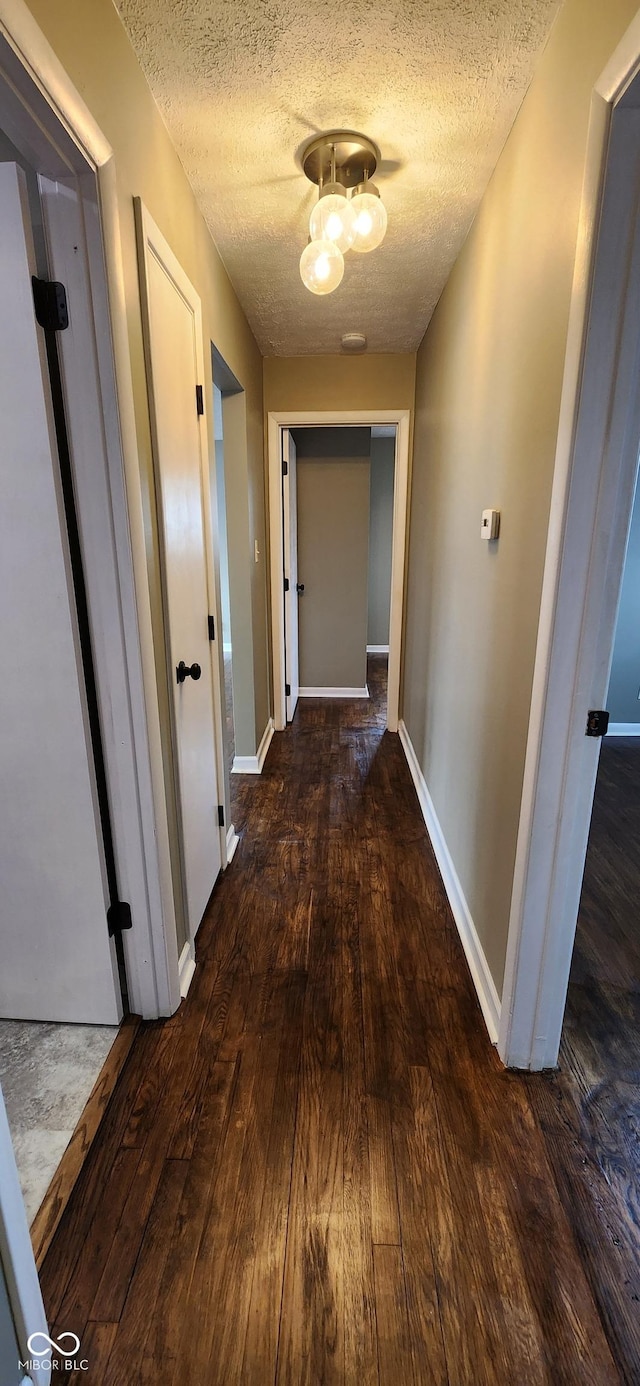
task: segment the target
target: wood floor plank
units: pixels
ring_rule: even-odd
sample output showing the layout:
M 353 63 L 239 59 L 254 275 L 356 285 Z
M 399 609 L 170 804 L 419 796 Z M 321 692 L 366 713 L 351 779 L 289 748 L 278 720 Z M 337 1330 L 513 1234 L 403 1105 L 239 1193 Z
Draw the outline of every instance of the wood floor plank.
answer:
M 146 1344 L 155 1316 L 162 1308 L 159 1302 L 159 1292 L 189 1165 L 187 1161 L 170 1160 L 165 1162 L 151 1214 L 148 1221 L 120 1320 L 118 1333 L 100 1386 L 122 1386 L 123 1381 L 138 1382 L 157 1380 L 156 1365 L 150 1375 L 142 1371 Z
M 299 1078 L 301 1032 L 307 976 L 296 972 L 289 985 L 281 1041 L 261 1207 L 256 1226 L 252 1278 L 240 1380 L 248 1386 L 262 1386 L 263 1382 L 275 1381 L 288 1223 Z
M 92 1316 L 91 1311 L 103 1272 L 118 1238 L 118 1231 L 140 1160 L 140 1150 L 121 1146 L 116 1155 L 112 1167 L 106 1176 L 103 1188 L 103 1201 L 99 1213 L 91 1225 L 90 1234 L 83 1240 L 66 1292 L 61 1301 L 56 1320 L 65 1332 L 67 1326 L 80 1335 L 91 1318 L 97 1322 L 112 1322 L 105 1316 Z
M 145 1362 L 161 1364 L 166 1382 L 179 1384 L 184 1381 L 182 1352 L 185 1332 L 195 1331 L 188 1309 L 192 1282 L 203 1243 L 216 1171 L 232 1111 L 232 1101 L 238 1074 L 238 1064 L 216 1061 L 211 1070 L 206 1105 L 202 1108 L 179 1209 L 171 1237 L 165 1266 L 158 1294 L 158 1311 L 151 1323 L 145 1349 Z
M 475 1188 L 479 1162 L 496 1175 L 500 1169 L 509 1216 L 509 1233 L 520 1253 L 532 1312 L 542 1329 L 539 1340 L 543 1346 L 549 1381 L 554 1382 L 560 1370 L 566 1383 L 616 1381 L 616 1374 L 602 1326 L 555 1184 L 542 1135 L 531 1111 L 524 1080 L 505 1071 L 473 1022 L 475 1011 L 467 997 L 443 993 L 437 998 L 445 1035 L 451 1032 L 454 1014 L 459 1026 L 459 1041 L 456 1051 L 456 1083 L 452 1084 L 443 1046 L 432 1043 L 431 1062 L 443 1141 L 449 1160 L 454 1156 L 453 1133 L 466 1123 L 467 1138 L 480 1152 L 474 1163 Z M 485 1234 L 492 1251 L 490 1280 L 482 1258 L 476 1260 L 485 1305 L 495 1304 L 504 1324 L 511 1303 L 502 1292 L 498 1275 L 505 1252 L 498 1237 L 493 1249 L 490 1228 L 483 1208 Z M 537 1372 L 537 1363 L 529 1359 L 526 1346 L 495 1323 L 495 1344 L 502 1343 L 503 1368 L 525 1381 Z
M 410 1350 L 403 1262 L 400 1248 L 391 1246 L 375 1246 L 373 1251 L 380 1386 L 392 1386 L 414 1380 L 412 1359 Z
M 87 1386 L 182 1386 L 191 1381 L 223 1386 L 374 1386 L 378 1381 L 421 1386 L 610 1386 L 640 1382 L 638 1165 L 640 988 L 624 976 L 625 958 L 636 959 L 636 893 L 627 866 L 615 867 L 616 822 L 640 823 L 640 780 L 619 752 L 605 761 L 607 802 L 596 818 L 601 830 L 579 930 L 560 1069 L 555 1075 L 505 1074 L 489 1041 L 399 740 L 384 730 L 384 658 L 370 658 L 370 700 L 304 702 L 287 732 L 275 734 L 261 777 L 233 777 L 242 836 L 233 863 L 219 880 L 197 938 L 197 970 L 187 999 L 169 1021 L 142 1024 L 106 1108 L 96 1137 L 42 1263 L 42 1290 L 53 1331 L 76 1331 L 96 1356 Z
M 305 998 L 298 1107 L 294 1148 L 290 1207 L 276 1381 L 283 1386 L 310 1386 L 320 1381 L 330 1384 L 344 1382 L 344 1311 L 342 1182 L 343 1178 L 341 999 L 339 958 L 328 937 L 325 912 L 317 908 L 316 946 L 310 959 L 310 974 Z
M 259 1085 L 265 1074 L 261 1062 L 264 1053 L 259 1028 L 254 1025 L 249 1035 L 237 1037 L 242 1043 L 237 1054 L 237 1076 L 230 1102 L 229 1115 L 220 1150 L 220 1157 L 214 1177 L 210 1179 L 206 1211 L 201 1239 L 190 1279 L 189 1294 L 190 1313 L 182 1327 L 178 1380 L 196 1379 L 206 1371 L 212 1384 L 222 1379 L 217 1374 L 220 1365 L 219 1344 L 214 1342 L 220 1296 L 225 1293 L 228 1262 L 236 1246 L 236 1211 L 243 1198 L 242 1178 L 247 1140 L 254 1128 L 256 1111 L 264 1121 Z M 234 1345 L 241 1358 L 246 1325 L 240 1324 Z M 253 997 L 265 999 L 264 990 L 258 981 L 254 989 Z
M 102 1382 L 119 1328 L 118 1323 L 98 1323 L 94 1321 L 88 1323 L 81 1339 L 81 1347 L 77 1355 L 80 1363 L 87 1363 L 87 1367 L 80 1365 L 67 1376 L 66 1386 L 80 1386 L 88 1381 Z

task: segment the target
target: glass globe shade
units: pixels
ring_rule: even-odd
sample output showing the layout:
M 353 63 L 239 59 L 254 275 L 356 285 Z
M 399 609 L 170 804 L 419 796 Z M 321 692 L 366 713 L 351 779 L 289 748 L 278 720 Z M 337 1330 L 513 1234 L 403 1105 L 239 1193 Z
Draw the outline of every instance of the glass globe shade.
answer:
M 351 202 L 347 200 L 346 196 L 331 192 L 320 198 L 310 216 L 310 233 L 312 240 L 332 240 L 343 253 L 350 248 L 356 235 L 355 218 Z
M 382 200 L 374 194 L 363 192 L 355 195 L 351 200 L 350 204 L 355 216 L 355 237 L 351 248 L 358 252 L 368 252 L 377 248 L 384 238 L 387 227 L 387 212 Z
M 303 250 L 300 261 L 300 273 L 304 284 L 312 292 L 319 295 L 328 294 L 337 288 L 342 279 L 344 271 L 344 259 L 341 251 L 332 240 L 325 239 L 312 241 Z

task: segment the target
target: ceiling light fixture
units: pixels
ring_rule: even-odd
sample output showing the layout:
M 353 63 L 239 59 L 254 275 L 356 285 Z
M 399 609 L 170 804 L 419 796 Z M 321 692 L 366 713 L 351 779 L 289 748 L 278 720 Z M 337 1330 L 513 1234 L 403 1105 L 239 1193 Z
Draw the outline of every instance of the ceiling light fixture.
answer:
M 311 240 L 302 253 L 300 264 L 300 271 L 303 282 L 310 291 L 318 295 L 322 295 L 332 292 L 341 282 L 344 272 L 344 258 L 342 252 L 333 240 L 325 239 Z
M 319 187 L 319 199 L 310 216 L 310 242 L 301 255 L 300 272 L 306 287 L 316 294 L 327 294 L 339 286 L 344 272 L 344 255 L 350 248 L 365 254 L 381 244 L 387 228 L 387 213 L 377 188 L 370 180 L 377 167 L 380 157 L 379 150 L 367 137 L 349 132 L 334 131 L 312 139 L 303 153 L 302 165 L 305 176 Z

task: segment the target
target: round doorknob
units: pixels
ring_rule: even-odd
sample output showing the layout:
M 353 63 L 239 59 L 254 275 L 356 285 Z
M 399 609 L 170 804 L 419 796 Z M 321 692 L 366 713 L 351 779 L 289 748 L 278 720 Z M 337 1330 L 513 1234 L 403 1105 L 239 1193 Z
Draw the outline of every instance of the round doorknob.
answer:
M 181 685 L 189 676 L 195 681 L 199 680 L 201 676 L 201 668 L 199 664 L 195 662 L 188 666 L 182 659 L 178 665 L 176 670 L 177 682 Z
M 304 583 L 297 583 L 296 586 L 296 590 L 298 594 L 304 593 L 305 587 Z

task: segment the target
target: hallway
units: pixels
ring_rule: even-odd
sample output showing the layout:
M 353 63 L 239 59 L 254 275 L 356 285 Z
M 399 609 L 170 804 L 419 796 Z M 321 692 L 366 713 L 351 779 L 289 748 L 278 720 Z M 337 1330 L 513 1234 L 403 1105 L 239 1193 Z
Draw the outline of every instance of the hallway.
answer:
M 639 1379 L 639 1344 L 626 1337 L 627 1371 L 616 1365 L 616 1316 L 603 1325 L 557 1186 L 543 1130 L 529 1099 L 551 1080 L 505 1071 L 491 1050 L 398 738 L 384 732 L 384 657 L 370 659 L 371 702 L 304 701 L 291 728 L 275 737 L 262 777 L 242 780 L 246 824 L 235 859 L 217 888 L 198 938 L 198 966 L 189 997 L 172 1020 L 143 1025 L 42 1269 L 42 1285 L 52 1333 L 76 1331 L 96 1386 L 134 1386 L 138 1383 L 310 1383 L 439 1383 L 502 1386 L 542 1383 L 584 1386 Z M 593 1210 L 592 1255 L 608 1253 Z M 546 1103 L 567 1103 L 554 1079 Z

